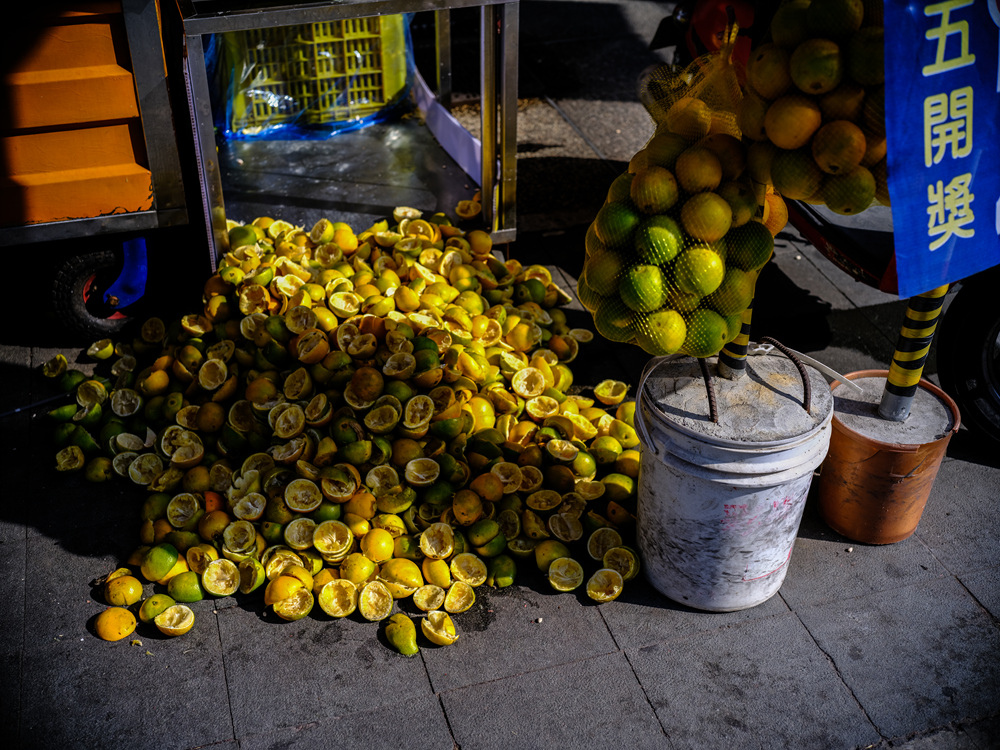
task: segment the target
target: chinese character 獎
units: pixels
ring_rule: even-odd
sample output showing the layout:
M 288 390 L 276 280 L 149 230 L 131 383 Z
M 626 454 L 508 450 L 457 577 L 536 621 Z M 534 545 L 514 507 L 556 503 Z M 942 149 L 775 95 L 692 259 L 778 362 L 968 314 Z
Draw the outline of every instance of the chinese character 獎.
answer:
M 923 67 L 922 72 L 924 77 L 971 65 L 975 62 L 975 55 L 969 52 L 969 29 L 967 21 L 951 21 L 950 12 L 973 5 L 974 0 L 947 0 L 924 7 L 924 16 L 940 15 L 940 26 L 928 30 L 925 34 L 925 39 L 937 41 L 934 63 Z M 947 48 L 948 36 L 957 35 L 960 53 L 957 57 L 947 58 Z
M 934 252 L 954 235 L 964 238 L 972 238 L 975 230 L 964 228 L 975 220 L 971 207 L 971 203 L 975 197 L 970 191 L 972 175 L 968 173 L 953 178 L 946 187 L 941 180 L 927 187 L 928 203 L 928 237 L 938 237 L 929 244 L 929 249 Z
M 951 92 L 950 97 L 943 93 L 930 96 L 924 99 L 924 126 L 925 166 L 929 167 L 940 162 L 944 156 L 946 149 L 950 146 L 952 159 L 961 158 L 970 155 L 972 149 L 973 101 L 973 88 L 967 86 Z

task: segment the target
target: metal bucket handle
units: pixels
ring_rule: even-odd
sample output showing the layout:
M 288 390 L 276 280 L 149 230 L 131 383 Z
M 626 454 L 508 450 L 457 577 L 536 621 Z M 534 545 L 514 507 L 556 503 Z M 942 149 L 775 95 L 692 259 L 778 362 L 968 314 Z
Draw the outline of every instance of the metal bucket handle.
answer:
M 803 407 L 807 413 L 811 413 L 811 383 L 808 374 L 802 361 L 792 351 L 776 340 L 770 337 L 765 336 L 760 338 L 762 342 L 769 344 L 786 356 L 795 366 L 802 380 L 803 386 Z
M 636 425 L 641 430 L 642 436 L 646 442 L 653 450 L 655 455 L 659 455 L 659 451 L 651 441 L 642 416 L 642 397 L 646 380 L 656 366 L 663 360 L 675 358 L 679 355 L 665 355 L 667 356 L 652 357 L 647 363 L 641 375 L 637 391 Z M 717 407 L 713 381 L 705 358 L 697 358 L 698 363 L 705 383 L 710 409 L 710 420 L 715 424 L 718 420 Z M 657 411 L 664 421 L 669 419 L 655 404 L 650 407 Z

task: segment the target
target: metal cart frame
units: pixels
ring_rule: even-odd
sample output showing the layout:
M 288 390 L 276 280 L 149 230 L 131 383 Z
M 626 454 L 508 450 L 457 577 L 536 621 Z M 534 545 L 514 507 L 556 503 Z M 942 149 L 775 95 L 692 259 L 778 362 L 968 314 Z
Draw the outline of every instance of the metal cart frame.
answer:
M 226 0 L 177 0 L 184 40 L 183 66 L 194 132 L 195 150 L 199 169 L 201 194 L 213 269 L 218 258 L 228 250 L 225 209 L 205 55 L 204 35 L 288 25 L 315 23 L 341 19 L 426 11 L 436 11 L 438 24 L 438 95 L 446 104 L 450 96 L 450 69 L 449 11 L 456 8 L 481 7 L 481 129 L 482 136 L 481 181 L 484 220 L 493 230 L 494 242 L 509 243 L 515 237 L 515 217 L 518 1 L 514 0 L 346 0 L 304 3 L 258 0 L 236 3 Z

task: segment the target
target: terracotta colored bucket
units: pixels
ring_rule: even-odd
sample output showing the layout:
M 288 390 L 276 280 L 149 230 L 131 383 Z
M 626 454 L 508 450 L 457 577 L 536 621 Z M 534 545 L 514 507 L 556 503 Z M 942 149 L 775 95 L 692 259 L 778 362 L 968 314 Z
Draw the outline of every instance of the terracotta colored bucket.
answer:
M 868 437 L 848 427 L 834 414 L 829 452 L 822 465 L 816 485 L 822 518 L 831 528 L 849 539 L 868 544 L 890 544 L 909 538 L 916 530 L 950 439 L 959 428 L 960 416 L 956 403 L 939 388 L 922 378 L 918 385 L 941 400 L 952 413 L 952 425 L 941 438 L 924 443 L 906 444 L 885 442 Z M 866 370 L 845 375 L 846 379 L 887 378 L 886 370 Z M 840 383 L 836 381 L 830 387 L 835 390 Z

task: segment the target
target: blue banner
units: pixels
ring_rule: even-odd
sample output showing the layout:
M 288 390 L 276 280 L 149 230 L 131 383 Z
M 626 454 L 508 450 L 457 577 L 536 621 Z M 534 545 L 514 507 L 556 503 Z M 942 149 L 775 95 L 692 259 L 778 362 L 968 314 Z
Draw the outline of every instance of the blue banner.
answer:
M 946 0 L 942 2 L 884 0 L 885 51 L 885 102 L 889 179 L 899 296 L 910 297 L 1000 264 L 1000 8 L 997 0 Z

